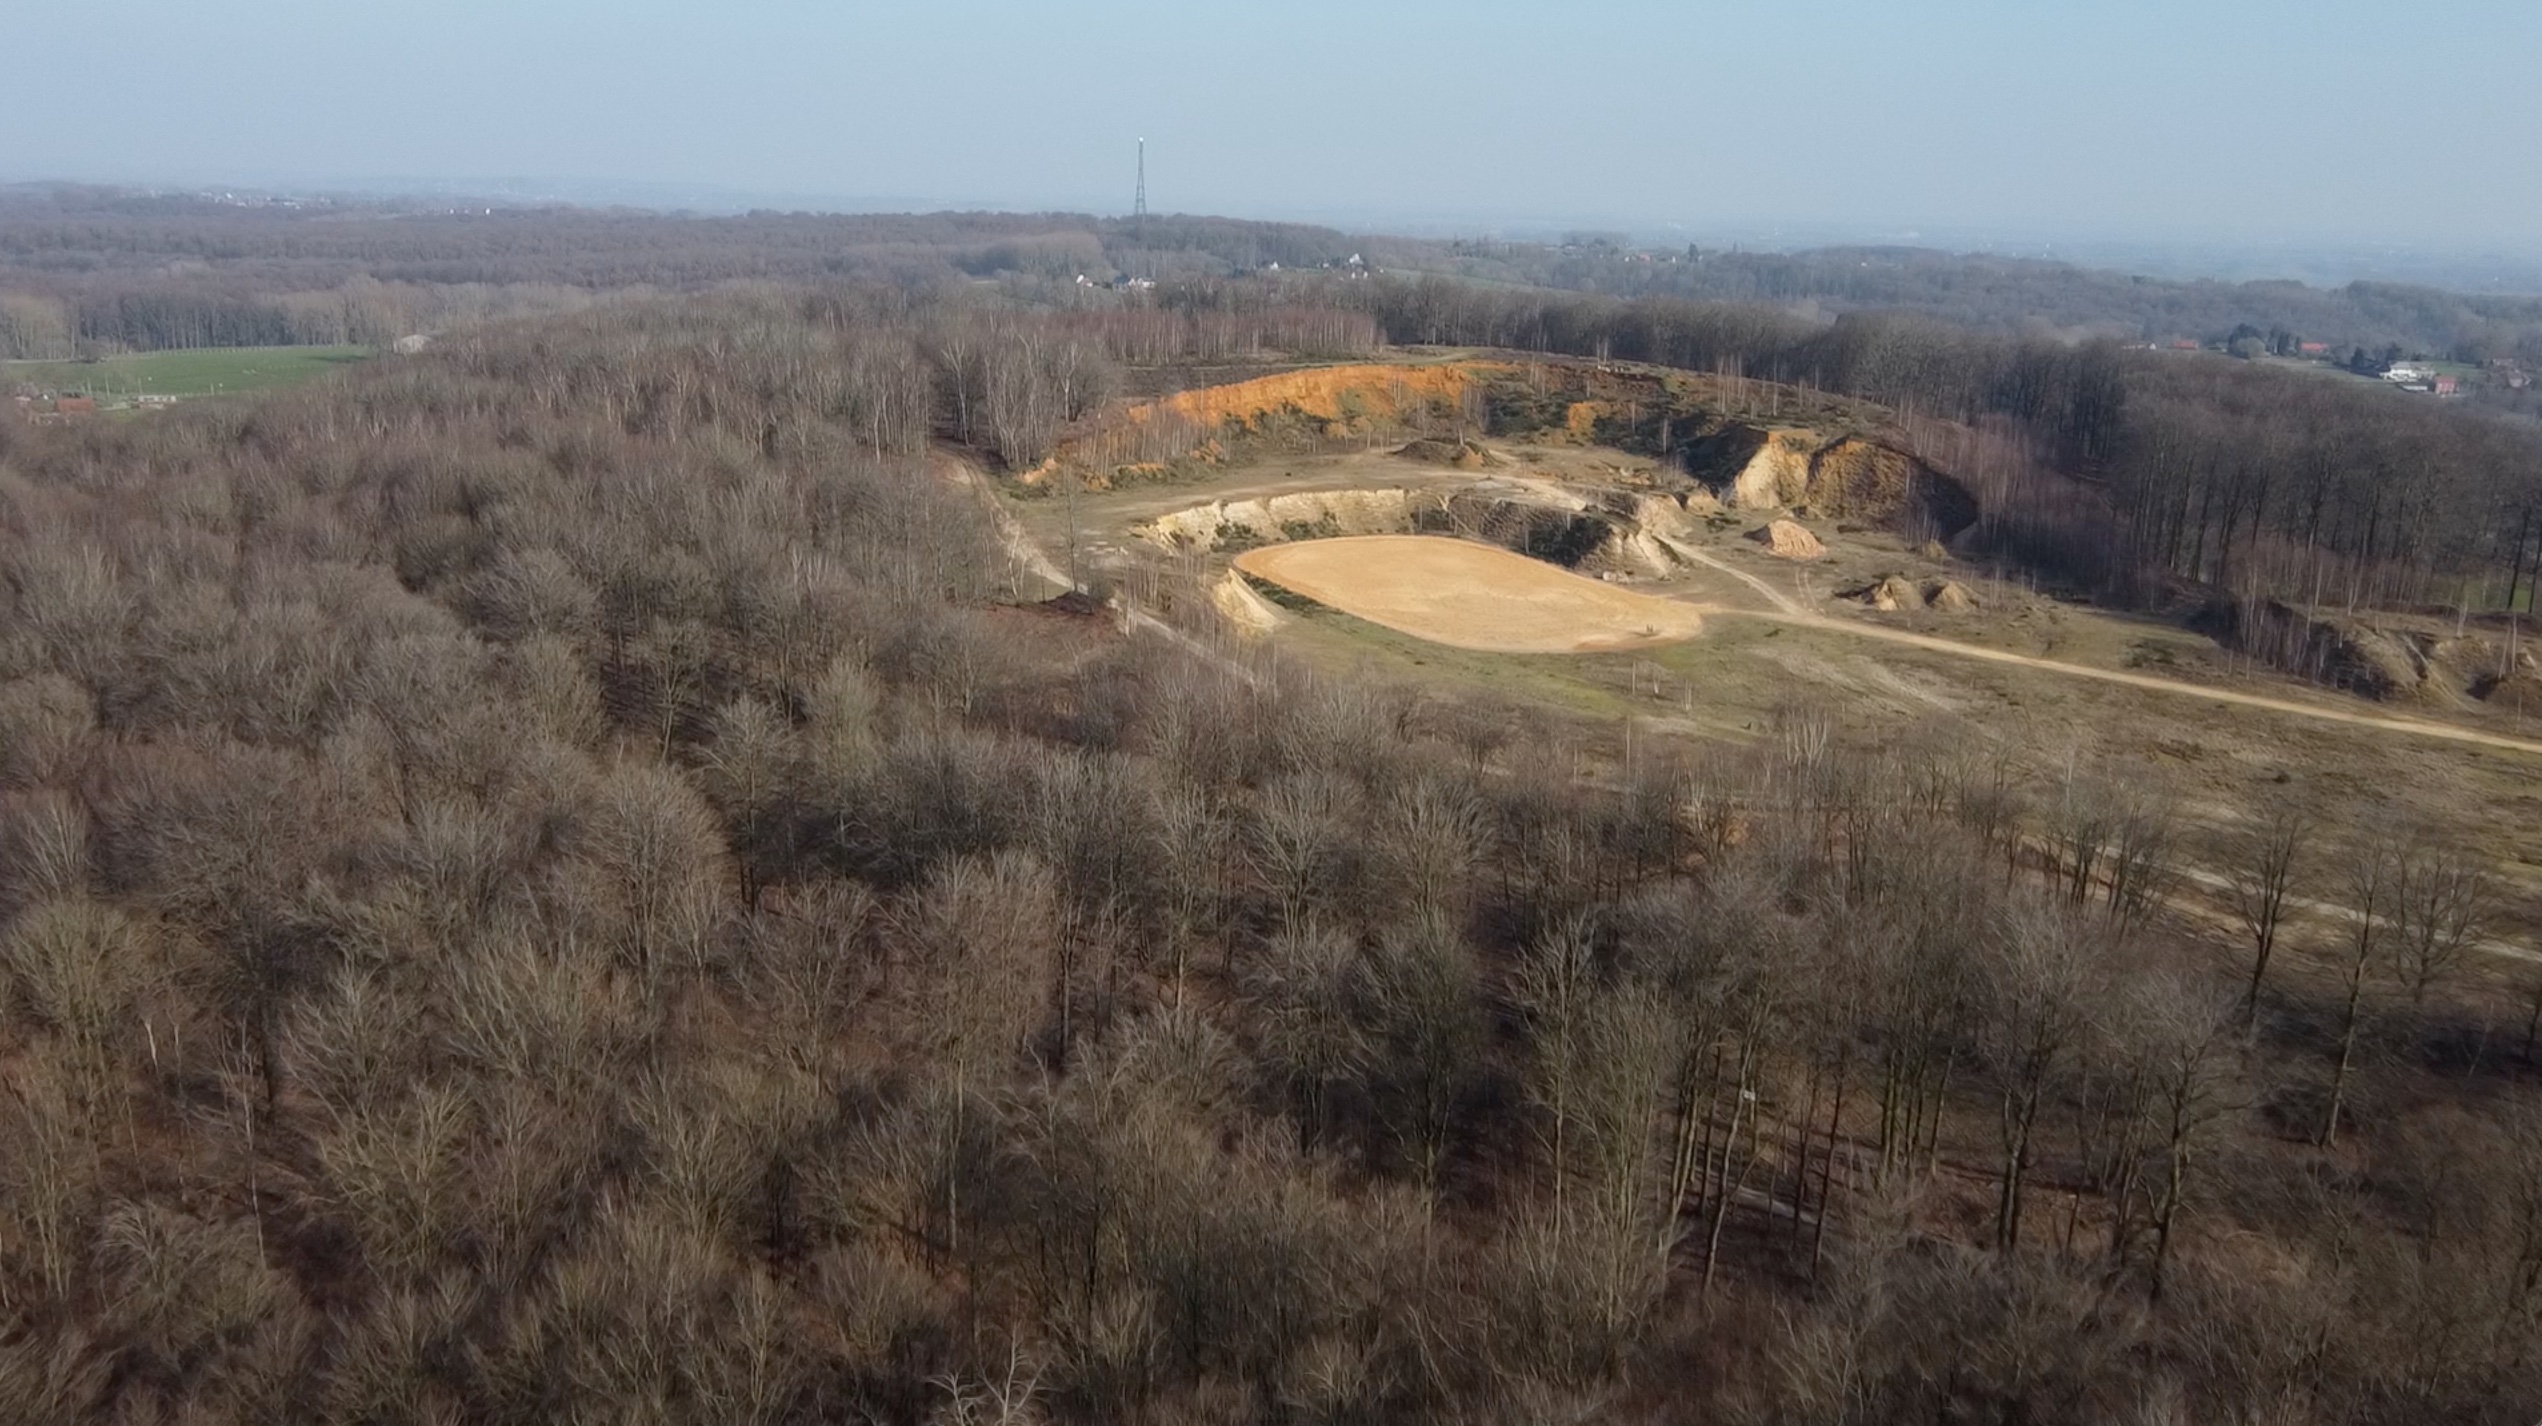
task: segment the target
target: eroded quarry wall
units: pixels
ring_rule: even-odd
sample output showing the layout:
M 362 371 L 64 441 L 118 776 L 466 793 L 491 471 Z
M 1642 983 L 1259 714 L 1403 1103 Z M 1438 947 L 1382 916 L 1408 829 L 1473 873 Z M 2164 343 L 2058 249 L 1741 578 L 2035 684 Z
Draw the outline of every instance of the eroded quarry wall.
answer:
M 1777 388 L 1779 418 L 1762 422 L 1740 413 L 1755 394 L 1725 392 L 1718 380 L 1692 373 L 1537 360 L 1459 360 L 1429 363 L 1365 362 L 1287 371 L 1120 406 L 1066 443 L 1031 481 L 1065 466 L 1097 485 L 1174 480 L 1180 471 L 1241 459 L 1248 449 L 1301 449 L 1418 436 L 1406 454 L 1438 448 L 1434 462 L 1481 471 L 1492 463 L 1469 439 L 1478 432 L 1540 444 L 1611 446 L 1683 470 L 1731 507 L 1878 524 L 1911 536 L 1949 538 L 1976 521 L 1978 506 L 1965 486 L 1880 438 L 1885 412 L 1818 394 Z
M 1400 436 L 1453 424 L 1468 410 L 1481 425 L 1483 385 L 1507 369 L 1496 363 L 1456 362 L 1421 365 L 1364 363 L 1289 371 L 1224 385 L 1193 389 L 1118 409 L 1097 427 L 1065 443 L 1033 480 L 1061 465 L 1089 472 L 1102 479 L 1165 475 L 1171 464 L 1188 459 L 1219 460 L 1235 442 L 1290 445 Z
M 1684 457 L 1689 470 L 1732 509 L 1786 510 L 1814 518 L 1861 521 L 1912 534 L 1948 539 L 1975 522 L 1979 512 L 1975 498 L 1957 481 L 1892 446 L 1859 436 L 1830 437 L 1815 430 L 1732 425 L 1688 445 Z
M 2224 645 L 2298 676 L 2375 700 L 2459 706 L 2490 702 L 2542 711 L 2542 673 L 2530 648 L 2516 633 L 2412 626 L 2328 613 L 2309 613 L 2272 599 L 2251 604 L 2218 601 L 2192 621 Z
M 1168 514 L 1134 529 L 1136 535 L 1168 548 L 1223 552 L 1294 540 L 1354 535 L 1425 533 L 1480 539 L 1583 573 L 1661 575 L 1678 566 L 1663 538 L 1684 532 L 1691 516 L 1676 497 L 1636 492 L 1577 491 L 1533 483 L 1488 482 L 1451 490 L 1367 489 L 1287 494 L 1257 499 L 1210 502 Z
M 1288 494 L 1235 501 L 1216 501 L 1163 515 L 1133 532 L 1168 547 L 1212 552 L 1296 539 L 1351 535 L 1407 533 L 1416 529 L 1416 503 L 1444 507 L 1445 497 L 1437 492 L 1416 493 L 1396 488 Z

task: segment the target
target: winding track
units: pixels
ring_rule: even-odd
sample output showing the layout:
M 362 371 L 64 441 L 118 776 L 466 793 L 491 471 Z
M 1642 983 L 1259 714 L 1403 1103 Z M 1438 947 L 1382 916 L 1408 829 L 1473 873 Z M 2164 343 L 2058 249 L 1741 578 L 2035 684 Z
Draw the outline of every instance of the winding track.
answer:
M 1770 611 L 1705 606 L 1705 613 L 1758 618 L 1795 626 L 1827 630 L 1973 660 L 2013 665 L 2237 706 L 2257 708 L 2307 718 L 2542 756 L 2542 742 L 2424 720 L 2358 711 L 2211 687 L 2125 671 L 2095 668 L 1811 613 L 1767 582 L 1680 541 L 1664 538 L 1665 545 L 1685 559 L 1737 579 L 1771 603 Z

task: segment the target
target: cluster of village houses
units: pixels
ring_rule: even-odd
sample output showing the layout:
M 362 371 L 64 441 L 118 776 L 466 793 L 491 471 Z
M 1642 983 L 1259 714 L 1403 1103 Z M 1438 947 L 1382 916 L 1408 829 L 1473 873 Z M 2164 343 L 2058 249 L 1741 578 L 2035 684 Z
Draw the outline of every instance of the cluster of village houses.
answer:
M 34 424 L 53 424 L 94 416 L 101 408 L 99 397 L 75 392 L 57 392 L 21 383 L 7 398 L 5 411 L 17 420 Z M 116 403 L 142 409 L 151 409 L 174 404 L 177 397 L 157 394 L 141 394 Z
M 2457 397 L 2464 394 L 2464 378 L 2440 371 L 2423 361 L 2396 363 L 2380 373 L 2382 379 L 2406 391 L 2444 397 Z M 2487 382 L 2516 392 L 2530 388 L 2534 378 L 2513 358 L 2494 358 L 2487 362 Z M 2150 342 L 2139 344 L 2142 349 L 2190 352 L 2222 350 L 2222 345 L 2183 337 L 2166 343 Z M 2327 362 L 2338 360 L 2330 343 L 2303 340 L 2293 353 L 2308 361 Z

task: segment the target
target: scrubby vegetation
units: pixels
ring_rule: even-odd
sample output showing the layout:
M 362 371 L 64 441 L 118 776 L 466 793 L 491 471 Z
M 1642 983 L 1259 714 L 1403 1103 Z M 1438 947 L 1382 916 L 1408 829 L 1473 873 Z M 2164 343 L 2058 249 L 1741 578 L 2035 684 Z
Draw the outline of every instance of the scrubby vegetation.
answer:
M 2024 768 L 1967 743 L 1862 746 L 1796 707 L 1753 749 L 1609 752 L 1592 730 L 1518 708 L 1439 702 L 1220 646 L 1170 580 L 1149 599 L 1183 638 L 1012 602 L 979 493 L 928 460 L 943 437 L 1029 459 L 1108 379 L 1060 322 L 852 291 L 659 303 L 491 329 L 254 405 L 10 435 L 0 462 L 0 1399 L 26 1421 L 2527 1421 L 2542 1402 L 2542 1128 L 2528 1003 L 2497 975 L 2481 862 L 2365 809 L 2340 828 L 2269 819 L 2209 849 L 2140 772 Z M 2244 925 L 2224 931 L 2181 913 L 2175 867 L 2226 868 Z

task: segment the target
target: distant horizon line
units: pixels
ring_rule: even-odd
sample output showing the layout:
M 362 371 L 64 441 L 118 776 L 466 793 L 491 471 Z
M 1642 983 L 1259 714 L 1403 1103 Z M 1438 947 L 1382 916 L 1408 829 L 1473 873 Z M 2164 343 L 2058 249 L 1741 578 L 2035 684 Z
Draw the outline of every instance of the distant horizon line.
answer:
M 1646 246 L 1698 245 L 1790 253 L 1833 247 L 1906 247 L 1946 253 L 2069 262 L 2079 265 L 2151 264 L 2146 276 L 2237 281 L 2286 280 L 2334 285 L 2355 280 L 2388 280 L 2497 290 L 2542 291 L 2542 246 L 2522 250 L 2476 239 L 2436 243 L 2334 235 L 2130 232 L 2077 226 L 1718 216 L 1699 221 L 1644 215 L 1564 215 L 1399 209 L 1348 204 L 1308 205 L 1284 211 L 1152 204 L 1151 215 L 1322 226 L 1355 236 L 1551 243 L 1570 235 L 1599 234 Z M 230 179 L 109 177 L 0 172 L 0 187 L 73 187 L 188 195 L 224 193 L 276 198 L 503 202 L 642 211 L 668 216 L 740 216 L 755 212 L 861 215 L 981 212 L 1127 219 L 1131 210 L 1049 194 L 1042 201 L 966 196 L 820 193 L 665 180 L 582 179 L 524 176 L 235 177 Z

